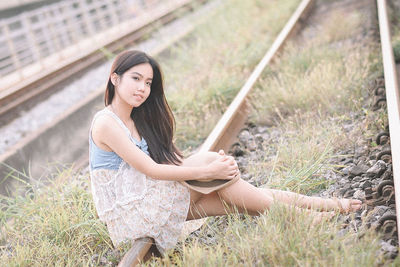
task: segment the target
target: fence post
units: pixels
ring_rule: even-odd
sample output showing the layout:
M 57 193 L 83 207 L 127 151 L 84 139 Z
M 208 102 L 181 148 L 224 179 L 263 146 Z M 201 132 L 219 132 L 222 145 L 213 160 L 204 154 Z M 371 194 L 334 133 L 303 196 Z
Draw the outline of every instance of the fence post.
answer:
M 24 77 L 22 71 L 20 62 L 14 46 L 14 44 L 10 35 L 10 32 L 7 24 L 3 24 L 2 26 L 10 53 L 13 63 L 14 66 L 16 71 L 18 71 L 21 81 Z
M 30 50 L 32 50 L 33 57 L 36 61 L 40 63 L 42 70 L 44 67 L 43 62 L 41 57 L 40 54 L 39 50 L 37 46 L 36 38 L 34 36 L 32 29 L 31 22 L 26 14 L 27 13 L 22 13 L 21 17 L 24 30 L 30 43 L 31 43 L 29 51 Z

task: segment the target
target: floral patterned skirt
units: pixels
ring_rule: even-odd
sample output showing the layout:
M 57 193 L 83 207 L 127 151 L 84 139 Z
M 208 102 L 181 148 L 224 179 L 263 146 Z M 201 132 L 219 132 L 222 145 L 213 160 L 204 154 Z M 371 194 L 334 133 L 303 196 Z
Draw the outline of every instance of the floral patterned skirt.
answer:
M 143 237 L 151 237 L 155 240 L 157 248 L 162 253 L 175 246 L 177 242 L 188 213 L 190 202 L 190 196 L 189 189 L 179 182 L 171 181 L 156 180 L 146 176 L 135 169 L 123 161 L 118 171 L 114 170 L 100 169 L 91 171 L 91 183 L 92 193 L 97 212 L 101 220 L 106 223 L 111 238 L 114 245 L 117 245 L 122 242 L 128 240 L 132 240 Z

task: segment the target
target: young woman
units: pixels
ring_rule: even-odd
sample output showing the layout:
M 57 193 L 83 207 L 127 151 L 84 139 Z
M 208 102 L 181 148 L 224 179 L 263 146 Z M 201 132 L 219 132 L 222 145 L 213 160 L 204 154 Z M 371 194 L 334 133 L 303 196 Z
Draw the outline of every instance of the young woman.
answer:
M 223 151 L 197 154 L 185 159 L 173 142 L 174 119 L 164 94 L 162 74 L 158 63 L 151 57 L 140 51 L 124 51 L 117 56 L 112 66 L 105 94 L 105 108 L 97 113 L 94 117 L 89 135 L 91 182 L 93 198 L 100 219 L 106 223 L 112 241 L 116 245 L 125 240 L 131 240 L 147 236 L 154 238 L 161 253 L 175 245 L 185 220 L 195 219 L 207 216 L 226 214 L 234 209 L 256 215 L 267 210 L 275 201 L 301 208 L 313 208 L 320 211 L 337 210 L 344 212 L 352 212 L 361 208 L 361 201 L 352 199 L 324 199 L 317 197 L 311 197 L 283 191 L 257 188 L 240 178 L 238 167 L 233 157 L 225 155 Z M 225 186 L 205 195 L 186 186 L 182 182 L 188 180 L 204 181 L 209 179 L 229 181 Z M 324 212 L 309 212 L 318 219 L 326 215 Z

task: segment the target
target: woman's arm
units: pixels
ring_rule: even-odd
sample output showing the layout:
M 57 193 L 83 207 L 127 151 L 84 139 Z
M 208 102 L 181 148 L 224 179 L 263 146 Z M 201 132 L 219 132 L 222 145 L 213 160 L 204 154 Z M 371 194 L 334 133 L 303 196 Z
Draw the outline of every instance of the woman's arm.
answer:
M 213 162 L 206 166 L 188 167 L 164 164 L 157 164 L 154 160 L 141 150 L 132 142 L 118 123 L 111 116 L 101 116 L 95 120 L 92 130 L 92 137 L 95 143 L 102 148 L 107 150 L 111 150 L 118 154 L 123 160 L 139 171 L 152 178 L 163 180 L 172 180 L 181 181 L 185 180 L 220 179 L 233 179 L 237 173 L 237 165 L 230 157 L 222 156 Z

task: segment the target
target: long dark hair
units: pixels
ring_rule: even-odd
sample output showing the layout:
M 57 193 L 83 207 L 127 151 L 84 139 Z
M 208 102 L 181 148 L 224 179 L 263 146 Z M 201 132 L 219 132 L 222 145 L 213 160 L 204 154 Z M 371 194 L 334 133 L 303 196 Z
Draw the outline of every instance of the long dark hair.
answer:
M 171 109 L 168 104 L 164 93 L 162 73 L 159 65 L 154 59 L 143 52 L 139 51 L 125 51 L 118 54 L 112 65 L 110 75 L 105 93 L 105 105 L 107 106 L 111 104 L 115 94 L 115 89 L 111 79 L 111 74 L 115 73 L 121 76 L 128 70 L 134 66 L 145 63 L 149 63 L 153 70 L 153 77 L 150 94 L 144 103 L 133 109 L 130 116 L 134 122 L 138 132 L 147 142 L 151 158 L 158 163 L 168 163 L 178 165 L 181 161 L 182 154 L 178 148 L 174 145 L 173 140 L 175 121 Z

